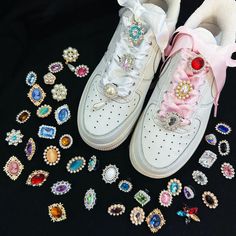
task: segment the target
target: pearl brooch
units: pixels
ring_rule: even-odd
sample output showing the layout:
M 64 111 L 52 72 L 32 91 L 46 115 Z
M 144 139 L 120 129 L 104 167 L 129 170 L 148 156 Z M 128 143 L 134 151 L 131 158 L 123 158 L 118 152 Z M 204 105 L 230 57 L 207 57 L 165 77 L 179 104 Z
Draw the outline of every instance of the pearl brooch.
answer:
M 144 222 L 145 218 L 145 214 L 144 210 L 140 207 L 134 207 L 131 211 L 130 216 L 130 220 L 132 223 L 133 224 L 137 226 L 137 225 L 141 225 Z
M 178 99 L 183 100 L 184 100 L 190 97 L 190 93 L 192 92 L 193 88 L 193 87 L 190 81 L 182 81 L 180 82 L 179 82 L 175 90 L 175 94 Z
M 111 165 L 111 164 L 107 166 L 103 169 L 102 177 L 105 183 L 107 183 L 111 184 L 115 182 L 116 182 L 117 178 L 118 180 L 119 173 L 119 169 L 115 166 L 117 165 Z
M 202 199 L 204 203 L 208 208 L 213 209 L 217 208 L 218 204 L 218 200 L 216 196 L 211 192 L 207 191 L 205 191 L 202 195 Z
M 76 67 L 75 66 L 74 73 L 76 76 L 81 78 L 86 77 L 89 73 L 89 67 L 85 65 L 80 65 Z
M 41 106 L 37 109 L 36 114 L 39 118 L 44 118 L 48 117 L 51 113 L 52 111 L 52 107 L 49 105 L 46 104 Z
M 53 85 L 55 83 L 56 79 L 56 77 L 53 73 L 49 72 L 50 73 L 45 74 L 43 78 L 44 78 L 44 83 L 48 85 Z
M 79 157 L 75 157 L 70 160 L 67 164 L 66 168 L 69 173 L 74 174 L 79 172 L 84 168 L 86 164 L 86 160 L 82 157 L 78 156 Z
M 114 204 L 110 206 L 109 206 L 107 211 L 109 215 L 110 214 L 112 216 L 119 216 L 125 213 L 125 206 L 122 204 Z
M 61 155 L 59 149 L 55 146 L 51 146 L 53 145 L 49 146 L 44 150 L 43 156 L 44 160 L 48 165 L 53 166 L 51 165 L 55 165 L 59 162 Z
M 18 130 L 13 129 L 9 132 L 7 132 L 5 140 L 8 142 L 8 145 L 12 145 L 16 146 L 20 143 L 22 143 L 22 138 L 25 136 L 20 132 L 22 131 Z
M 55 195 L 63 195 L 67 193 L 71 190 L 71 184 L 67 181 L 59 181 L 55 183 L 54 183 L 52 187 L 51 188 L 51 192 Z
M 76 62 L 80 54 L 79 54 L 77 49 L 70 47 L 66 48 L 68 49 L 63 50 L 63 55 L 62 55 L 64 59 L 66 62 L 66 64 L 73 62 Z
M 53 99 L 59 102 L 60 101 L 64 101 L 62 100 L 66 99 L 67 95 L 67 88 L 62 84 L 55 84 L 52 90 L 51 91 Z
M 172 195 L 173 196 L 177 196 L 181 193 L 182 189 L 182 185 L 180 181 L 179 180 L 174 178 L 175 179 L 172 179 L 169 181 L 167 186 L 168 190 Z
M 165 207 L 169 207 L 172 203 L 172 197 L 173 199 L 172 194 L 170 191 L 164 190 L 162 192 L 161 190 L 159 197 L 159 201 L 160 205 L 164 206 Z
M 218 144 L 218 149 L 219 153 L 221 156 L 225 156 L 229 155 L 230 151 L 230 146 L 228 141 L 226 140 L 221 140 Z
M 23 110 L 19 113 L 18 114 L 16 118 L 16 121 L 21 124 L 22 124 L 28 121 L 31 115 L 30 111 L 26 110 Z
M 105 96 L 110 99 L 113 99 L 117 97 L 118 96 L 118 92 L 117 87 L 115 84 L 109 83 L 111 84 L 106 84 L 104 87 L 103 91 Z
M 235 171 L 233 167 L 230 163 L 223 163 L 221 166 L 221 172 L 226 179 L 233 179 L 235 176 Z

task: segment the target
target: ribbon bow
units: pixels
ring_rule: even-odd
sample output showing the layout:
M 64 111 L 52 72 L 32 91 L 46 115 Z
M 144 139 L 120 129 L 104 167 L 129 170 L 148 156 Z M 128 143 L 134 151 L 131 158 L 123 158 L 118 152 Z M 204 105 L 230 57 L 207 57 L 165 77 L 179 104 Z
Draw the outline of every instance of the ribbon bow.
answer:
M 164 51 L 168 43 L 169 38 L 170 34 L 166 23 L 166 13 L 159 7 L 153 4 L 146 4 L 142 5 L 139 0 L 118 0 L 118 3 L 122 6 L 127 8 L 132 11 L 135 17 L 135 18 L 139 18 L 143 20 L 148 24 L 149 24 L 151 29 L 155 35 L 156 41 L 162 53 L 164 53 Z

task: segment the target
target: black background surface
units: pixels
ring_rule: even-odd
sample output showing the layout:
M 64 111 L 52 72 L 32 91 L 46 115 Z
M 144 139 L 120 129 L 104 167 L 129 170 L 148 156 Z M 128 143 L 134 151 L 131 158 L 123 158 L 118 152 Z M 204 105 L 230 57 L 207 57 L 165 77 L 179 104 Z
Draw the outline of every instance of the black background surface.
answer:
M 1 57 L 0 82 L 0 136 L 0 162 L 1 170 L 10 156 L 15 155 L 23 162 L 25 168 L 18 180 L 13 183 L 3 171 L 0 172 L 0 236 L 8 236 L 21 235 L 27 236 L 70 235 L 107 235 L 151 235 L 146 223 L 137 227 L 131 224 L 129 220 L 129 213 L 132 208 L 138 205 L 133 198 L 134 193 L 140 189 L 148 189 L 152 200 L 144 208 L 146 215 L 157 206 L 161 209 L 166 219 L 167 223 L 158 234 L 164 236 L 224 236 L 236 235 L 235 212 L 236 208 L 235 197 L 235 180 L 227 180 L 220 174 L 220 165 L 225 161 L 235 165 L 235 132 L 225 138 L 231 143 L 231 154 L 227 157 L 220 157 L 211 169 L 204 169 L 197 163 L 200 155 L 207 149 L 217 152 L 217 148 L 208 146 L 203 140 L 189 162 L 172 177 L 179 178 L 184 185 L 193 185 L 197 191 L 195 199 L 188 201 L 182 196 L 175 197 L 173 205 L 169 208 L 159 207 L 158 197 L 161 190 L 165 189 L 170 178 L 159 180 L 149 179 L 136 172 L 130 163 L 128 154 L 129 138 L 117 149 L 109 152 L 100 152 L 91 148 L 82 141 L 77 130 L 76 117 L 79 100 L 88 77 L 83 79 L 77 78 L 66 68 L 57 75 L 57 83 L 63 83 L 68 89 L 68 96 L 65 101 L 59 103 L 52 99 L 50 93 L 51 87 L 43 83 L 43 76 L 47 71 L 47 66 L 54 61 L 63 61 L 61 55 L 63 50 L 69 46 L 77 48 L 80 54 L 77 64 L 87 64 L 92 72 L 102 57 L 119 21 L 118 11 L 119 7 L 115 0 L 78 0 L 8 1 L 1 5 L 0 16 L 0 37 Z M 48 95 L 44 102 L 55 108 L 65 103 L 69 104 L 73 119 L 59 127 L 56 139 L 52 141 L 37 138 L 38 127 L 42 124 L 56 125 L 53 115 L 43 120 L 39 119 L 35 114 L 36 108 L 27 97 L 29 88 L 25 83 L 25 76 L 30 70 L 34 70 L 38 75 L 38 82 Z M 206 133 L 214 132 L 214 127 L 217 122 L 222 121 L 227 122 L 235 131 L 235 90 L 236 86 L 235 69 L 229 69 L 226 84 L 221 96 L 218 117 L 211 116 Z M 58 165 L 51 167 L 46 165 L 42 158 L 43 150 L 50 145 L 58 145 L 58 138 L 65 133 L 70 133 L 74 138 L 74 146 L 68 150 L 61 150 L 62 157 Z M 120 170 L 120 179 L 130 178 L 134 186 L 134 190 L 128 194 L 119 191 L 117 184 L 108 185 L 103 182 L 101 176 L 102 169 L 110 163 L 118 166 Z M 100 160 L 100 169 L 96 172 L 90 173 L 85 169 L 77 175 L 71 175 L 66 171 L 65 166 L 69 159 L 77 155 L 83 156 L 88 160 L 94 153 Z M 176 211 L 182 208 L 183 203 L 198 207 L 201 223 L 193 223 L 185 225 L 184 220 L 176 215 Z M 50 176 L 43 186 L 39 188 L 34 188 L 25 184 L 28 175 L 35 169 L 41 169 L 50 171 Z M 67 220 L 59 223 L 51 223 L 48 214 L 48 205 L 56 202 L 63 202 L 67 212 Z M 181 10 L 178 25 L 182 25 L 194 10 L 201 4 L 200 0 L 191 1 L 187 0 L 182 0 Z M 55 196 L 50 192 L 50 188 L 53 183 L 60 180 L 69 180 L 72 184 L 72 189 L 68 194 L 61 196 Z M 215 210 L 211 210 L 205 207 L 201 200 L 201 193 L 206 190 L 210 190 L 218 196 L 220 206 Z M 14 128 L 20 129 L 24 135 L 24 142 L 16 147 L 7 145 L 4 134 Z M 89 212 L 84 208 L 83 201 L 84 194 L 90 186 L 96 190 L 98 198 L 95 208 Z M 36 154 L 31 162 L 27 161 L 23 151 L 28 137 L 33 137 L 38 145 Z M 124 203 L 127 209 L 126 213 L 119 217 L 111 217 L 106 213 L 108 205 L 118 202 Z M 207 174 L 209 181 L 208 185 L 204 187 L 195 184 L 191 177 L 191 172 L 196 169 L 202 170 Z M 32 112 L 32 117 L 27 123 L 20 125 L 15 122 L 16 113 L 26 108 Z M 224 139 L 223 135 L 217 134 L 218 139 Z M 150 89 L 147 100 L 151 93 Z

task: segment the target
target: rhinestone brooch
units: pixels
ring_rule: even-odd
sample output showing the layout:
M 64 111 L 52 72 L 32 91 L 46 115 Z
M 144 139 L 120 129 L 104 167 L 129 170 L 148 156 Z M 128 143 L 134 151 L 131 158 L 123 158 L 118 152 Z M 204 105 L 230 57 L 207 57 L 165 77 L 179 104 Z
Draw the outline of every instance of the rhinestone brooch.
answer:
M 189 61 L 189 67 L 194 73 L 198 73 L 202 71 L 206 68 L 206 63 L 204 57 L 202 55 L 198 54 Z
M 172 198 L 173 198 L 171 193 L 169 191 L 165 190 L 161 191 L 161 192 L 159 196 L 159 202 L 161 206 L 168 207 L 172 204 Z
M 78 50 L 74 48 L 70 47 L 66 48 L 68 49 L 63 50 L 63 55 L 62 55 L 64 59 L 66 62 L 66 64 L 73 62 L 76 62 L 79 56 Z
M 42 88 L 37 84 L 34 84 L 31 88 L 28 94 L 28 97 L 32 103 L 36 106 L 39 106 L 44 100 L 46 96 L 46 94 Z
M 129 181 L 125 180 L 121 180 L 118 185 L 119 189 L 124 192 L 130 192 L 131 191 L 133 187 L 131 183 Z
M 183 81 L 179 82 L 175 90 L 175 94 L 178 99 L 183 100 L 184 100 L 190 97 L 190 95 L 193 89 L 193 87 L 190 81 Z
M 133 46 L 137 46 L 141 44 L 144 38 L 145 29 L 144 28 L 141 22 L 139 21 L 140 22 L 136 21 L 133 21 L 129 27 L 128 31 L 129 35 L 129 40 Z
M 43 78 L 44 78 L 44 83 L 48 85 L 53 85 L 54 84 L 56 80 L 56 76 L 50 72 L 46 74 L 45 74 Z
M 143 190 L 139 190 L 134 196 L 134 198 L 142 207 L 146 205 L 151 199 L 149 195 L 144 191 Z
M 181 180 L 175 179 L 171 179 L 168 183 L 167 187 L 169 192 L 173 195 L 171 196 L 177 196 L 181 193 L 182 189 L 182 185 L 180 181 Z
M 58 125 L 60 125 L 66 122 L 70 119 L 71 115 L 69 108 L 67 104 L 66 104 L 64 105 L 63 105 L 57 108 L 57 110 L 55 112 L 55 118 Z
M 135 57 L 134 57 L 130 54 L 125 54 L 121 57 L 118 56 L 119 60 L 119 64 L 122 69 L 127 72 L 129 72 L 133 70 L 135 62 Z
M 226 179 L 233 179 L 235 176 L 235 171 L 233 167 L 230 163 L 223 163 L 221 166 L 221 172 Z
M 221 156 L 225 156 L 229 155 L 230 151 L 230 146 L 228 141 L 226 140 L 221 140 L 218 144 L 218 149 L 219 153 Z
M 108 210 L 108 214 L 110 214 L 112 216 L 119 216 L 125 213 L 125 206 L 122 204 L 114 204 L 110 206 L 109 205 L 107 212 Z
M 215 127 L 216 131 L 224 135 L 226 135 L 230 134 L 232 130 L 230 126 L 224 123 L 218 123 Z
M 28 185 L 30 185 L 34 187 L 36 186 L 39 187 L 43 185 L 43 184 L 47 179 L 49 175 L 50 174 L 46 171 L 40 170 L 36 170 L 34 171 L 29 175 L 27 180 L 26 183 Z
M 51 113 L 52 111 L 52 107 L 49 105 L 46 104 L 41 106 L 37 109 L 36 114 L 39 118 L 44 118 L 48 117 Z
M 66 99 L 67 95 L 67 88 L 62 84 L 55 84 L 52 90 L 51 91 L 53 99 L 59 102 L 60 101 L 64 101 L 62 100 Z
M 67 164 L 66 168 L 69 173 L 74 174 L 79 172 L 84 168 L 86 164 L 86 160 L 82 157 L 78 156 L 79 157 L 75 157 L 70 160 Z
M 67 134 L 65 134 L 61 136 L 59 142 L 60 147 L 64 149 L 67 149 L 71 147 L 73 143 L 73 139 L 71 135 Z
M 53 74 L 57 73 L 63 70 L 63 64 L 60 62 L 53 62 L 55 63 L 51 63 L 48 67 L 49 71 Z
M 208 144 L 213 145 L 213 146 L 217 144 L 217 139 L 215 135 L 213 134 L 209 134 L 205 136 L 205 139 Z
M 63 204 L 59 203 L 55 203 L 49 206 L 48 207 L 48 212 L 50 217 L 53 222 L 58 222 L 62 221 L 66 219 L 66 212 L 64 207 Z
M 168 112 L 170 113 L 167 113 L 165 117 L 161 117 L 161 121 L 164 128 L 167 130 L 173 131 L 179 128 L 181 124 L 182 118 L 178 113 L 172 112 Z
M 29 138 L 29 139 L 24 150 L 27 158 L 29 161 L 32 160 L 33 157 L 35 153 L 36 149 L 36 145 L 34 140 L 32 139 L 34 138 Z
M 211 168 L 211 167 L 217 159 L 217 155 L 213 152 L 209 150 L 206 150 L 199 159 L 199 165 L 200 163 L 203 167 L 207 168 Z
M 10 177 L 10 179 L 15 181 L 21 174 L 23 169 L 24 169 L 24 166 L 17 157 L 13 156 L 11 157 L 10 157 L 8 161 L 6 163 L 3 169 L 4 169 L 5 173 Z
M 90 172 L 96 170 L 98 166 L 98 160 L 94 154 L 89 160 L 88 163 L 88 171 Z
M 67 193 L 71 190 L 71 184 L 67 181 L 59 181 L 55 183 L 54 183 L 52 187 L 51 188 L 51 192 L 55 195 L 63 195 Z
M 56 127 L 52 126 L 45 125 L 41 125 L 39 128 L 38 132 L 38 136 L 41 138 L 48 139 L 54 139 L 56 135 Z
M 166 221 L 165 220 L 163 215 L 159 209 L 157 208 L 155 209 L 146 217 L 146 221 L 149 228 L 152 233 L 156 233 L 162 228 Z
M 185 198 L 189 200 L 194 198 L 195 195 L 193 187 L 189 186 L 185 186 L 183 190 L 183 191 Z
M 89 210 L 93 209 L 94 205 L 95 207 L 96 201 L 96 191 L 95 193 L 94 189 L 91 188 L 87 190 L 84 197 L 84 202 L 85 208 Z
M 75 66 L 74 73 L 75 75 L 80 78 L 86 77 L 89 73 L 89 67 L 85 65 L 80 65 L 76 67 Z
M 194 172 L 193 170 L 192 176 L 195 182 L 200 185 L 206 185 L 208 183 L 208 179 L 206 175 L 202 172 L 197 170 L 195 170 Z
M 107 183 L 111 184 L 115 182 L 116 182 L 117 178 L 118 180 L 119 173 L 119 169 L 115 166 L 117 165 L 111 165 L 111 164 L 107 166 L 103 169 L 102 177 L 105 183 Z
M 20 143 L 22 143 L 22 137 L 23 139 L 24 135 L 23 136 L 20 130 L 17 130 L 13 129 L 9 132 L 7 132 L 5 140 L 8 142 L 8 145 L 12 145 L 16 146 Z
M 130 220 L 132 223 L 133 224 L 137 226 L 137 225 L 141 225 L 144 222 L 145 218 L 145 214 L 144 210 L 140 207 L 134 207 L 131 211 L 130 216 Z
M 200 218 L 197 216 L 198 210 L 198 208 L 196 207 L 190 208 L 186 206 L 185 207 L 184 205 L 183 210 L 179 210 L 177 213 L 178 216 L 186 218 L 185 219 L 185 223 L 187 224 L 191 222 L 191 220 L 192 220 L 196 222 L 200 222 Z
M 217 208 L 218 204 L 218 200 L 216 196 L 212 193 L 208 191 L 205 191 L 202 195 L 202 199 L 204 203 L 208 208 L 213 209 Z
M 59 149 L 55 146 L 48 146 L 44 151 L 43 156 L 44 160 L 48 165 L 53 166 L 51 165 L 55 165 L 59 162 L 61 155 Z
M 23 110 L 17 115 L 16 120 L 18 123 L 22 124 L 28 121 L 31 115 L 31 113 L 27 110 Z
M 31 87 L 32 86 L 36 83 L 37 78 L 37 74 L 35 72 L 31 71 L 27 74 L 26 79 L 26 84 Z

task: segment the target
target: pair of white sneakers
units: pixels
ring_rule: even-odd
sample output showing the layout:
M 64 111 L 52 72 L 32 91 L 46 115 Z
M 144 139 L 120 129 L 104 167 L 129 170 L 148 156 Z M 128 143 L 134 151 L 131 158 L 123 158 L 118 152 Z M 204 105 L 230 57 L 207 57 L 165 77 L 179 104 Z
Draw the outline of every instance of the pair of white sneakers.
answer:
M 81 137 L 87 144 L 96 149 L 106 151 L 116 148 L 128 137 L 139 117 L 130 145 L 130 159 L 135 169 L 144 175 L 153 178 L 165 178 L 175 173 L 188 161 L 198 146 L 204 134 L 213 105 L 215 105 L 215 114 L 216 114 L 219 96 L 225 82 L 227 66 L 236 66 L 236 62 L 231 59 L 231 55 L 236 49 L 235 43 L 236 23 L 236 4 L 234 0 L 205 0 L 201 6 L 194 12 L 183 26 L 178 29 L 172 37 L 178 17 L 180 8 L 180 0 L 118 0 L 119 4 L 123 7 L 120 11 L 121 20 L 104 56 L 87 83 L 80 101 L 78 112 L 78 126 Z M 159 80 L 147 105 L 140 118 L 139 118 L 148 89 L 161 60 L 165 56 L 167 57 L 162 69 Z

